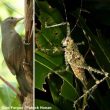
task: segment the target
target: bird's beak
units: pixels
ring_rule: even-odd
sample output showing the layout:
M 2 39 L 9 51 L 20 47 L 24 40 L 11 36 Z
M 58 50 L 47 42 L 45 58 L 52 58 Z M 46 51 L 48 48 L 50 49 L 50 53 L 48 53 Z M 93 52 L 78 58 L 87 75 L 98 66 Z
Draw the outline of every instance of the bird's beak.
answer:
M 23 17 L 21 18 L 16 18 L 16 22 L 18 22 L 23 19 L 25 19 Z

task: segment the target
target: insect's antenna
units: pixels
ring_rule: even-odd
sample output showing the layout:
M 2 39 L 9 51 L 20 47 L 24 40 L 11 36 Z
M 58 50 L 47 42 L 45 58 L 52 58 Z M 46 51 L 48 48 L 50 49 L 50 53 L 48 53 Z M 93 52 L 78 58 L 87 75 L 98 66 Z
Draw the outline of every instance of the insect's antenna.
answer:
M 68 21 L 67 12 L 66 7 L 64 1 L 65 0 L 62 0 L 63 5 L 64 9 L 65 16 L 67 28 L 67 36 L 66 36 L 67 38 L 70 34 L 70 25 Z
M 70 34 L 73 32 L 77 25 L 79 21 L 81 15 L 82 5 L 82 0 L 81 0 L 79 13 L 78 16 L 78 17 L 74 26 L 70 32 Z M 70 36 L 70 35 L 69 34 L 69 36 Z
M 65 5 L 64 0 L 62 0 L 63 5 L 64 9 L 65 16 L 66 22 L 68 21 L 67 14 L 66 6 Z
M 66 16 L 66 20 L 67 24 L 66 22 L 67 26 L 67 31 L 69 31 L 67 35 L 67 37 L 69 37 L 76 27 L 79 21 L 81 14 L 82 4 L 82 0 L 81 0 L 80 4 L 80 8 L 79 12 L 78 17 L 74 26 L 70 32 L 70 29 L 68 29 L 68 25 L 70 28 L 70 24 L 68 23 L 67 12 L 66 7 L 63 0 L 62 0 L 63 2 L 64 11 Z

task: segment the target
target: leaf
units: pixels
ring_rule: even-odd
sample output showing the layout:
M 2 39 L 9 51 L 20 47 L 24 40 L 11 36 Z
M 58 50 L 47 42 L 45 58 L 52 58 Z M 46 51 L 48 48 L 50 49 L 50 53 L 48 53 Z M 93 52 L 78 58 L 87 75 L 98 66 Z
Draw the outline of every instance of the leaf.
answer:
M 61 65 L 63 60 L 61 56 L 53 57 L 50 56 L 46 54 L 39 51 L 37 51 L 36 54 L 36 58 L 35 62 L 36 62 L 35 66 L 36 66 L 35 70 L 36 74 L 35 73 L 36 79 L 36 88 L 43 90 L 43 88 L 42 88 L 44 81 L 45 83 L 45 78 L 49 73 L 54 71 L 54 69 L 58 67 L 60 65 Z
M 62 96 L 61 93 L 62 90 L 61 89 L 65 87 L 62 87 L 62 83 L 63 83 L 60 77 L 59 77 L 54 74 L 50 74 L 47 81 L 48 81 L 48 83 L 50 90 L 53 100 L 53 101 L 55 104 L 56 105 L 59 107 L 60 107 L 61 110 L 65 110 L 69 109 L 69 110 L 73 109 L 73 104 L 72 100 L 68 100 L 70 99 L 64 96 L 66 95 Z M 73 88 L 72 90 L 71 92 L 70 92 L 69 90 L 70 94 L 72 94 L 70 93 L 73 92 L 74 93 L 76 92 L 74 92 L 73 91 Z M 69 85 L 68 89 L 70 87 L 71 88 Z M 67 93 L 66 96 L 68 96 Z M 75 96 L 76 94 L 73 95 Z
M 60 23 L 63 21 L 62 17 L 57 9 L 50 7 L 50 6 L 46 1 L 40 2 L 39 0 L 38 4 L 40 8 L 40 15 L 38 16 L 39 20 L 41 23 L 42 27 L 39 35 L 37 35 L 37 46 L 41 48 L 47 48 L 51 49 L 53 47 L 59 47 L 61 46 L 61 42 L 65 35 L 65 28 L 66 30 L 65 26 L 60 26 L 51 28 L 47 28 L 45 27 L 45 23 L 47 23 L 47 27 L 48 26 Z
M 65 81 L 64 81 L 61 91 L 61 96 L 62 96 L 67 99 L 71 101 L 75 101 L 77 99 L 78 95 L 78 93 L 77 93 L 75 88 L 73 88 Z

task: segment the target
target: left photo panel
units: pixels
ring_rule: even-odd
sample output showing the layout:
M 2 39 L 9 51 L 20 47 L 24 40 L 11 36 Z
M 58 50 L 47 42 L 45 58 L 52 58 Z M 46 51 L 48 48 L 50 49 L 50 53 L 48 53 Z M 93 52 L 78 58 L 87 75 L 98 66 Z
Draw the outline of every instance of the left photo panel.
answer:
M 34 97 L 33 86 L 33 0 L 1 0 L 0 3 L 0 50 L 0 110 L 32 110 L 33 108 L 34 103 L 33 102 Z

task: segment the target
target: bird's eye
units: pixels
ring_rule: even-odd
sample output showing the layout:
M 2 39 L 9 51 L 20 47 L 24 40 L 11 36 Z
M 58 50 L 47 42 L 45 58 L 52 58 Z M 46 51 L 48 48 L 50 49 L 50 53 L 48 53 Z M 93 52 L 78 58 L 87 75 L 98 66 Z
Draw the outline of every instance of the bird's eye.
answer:
M 10 19 L 13 19 L 13 17 L 10 17 Z

